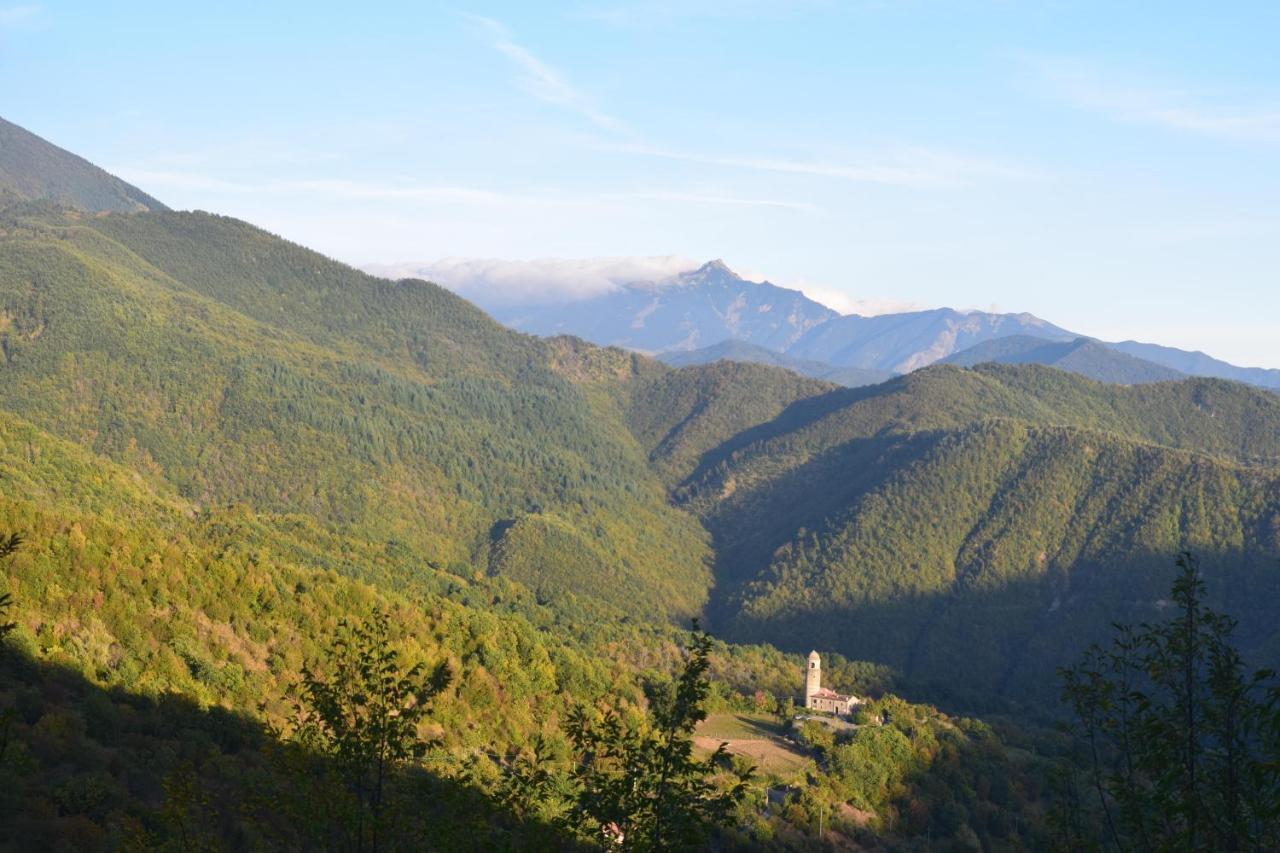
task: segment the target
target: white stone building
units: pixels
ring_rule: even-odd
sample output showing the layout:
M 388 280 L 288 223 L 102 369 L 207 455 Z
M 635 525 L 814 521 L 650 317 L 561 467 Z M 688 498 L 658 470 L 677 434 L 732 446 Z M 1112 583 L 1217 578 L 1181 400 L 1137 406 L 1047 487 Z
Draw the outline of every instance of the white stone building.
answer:
M 810 653 L 807 665 L 804 697 L 806 709 L 825 712 L 843 716 L 849 714 L 854 706 L 862 702 L 855 696 L 841 694 L 821 686 L 821 666 L 820 657 L 816 650 Z

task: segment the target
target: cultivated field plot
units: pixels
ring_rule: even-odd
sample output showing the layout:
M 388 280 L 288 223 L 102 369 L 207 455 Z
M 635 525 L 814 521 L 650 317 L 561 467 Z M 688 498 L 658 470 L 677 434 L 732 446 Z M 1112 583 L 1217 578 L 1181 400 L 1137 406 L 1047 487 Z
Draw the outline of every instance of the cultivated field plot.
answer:
M 695 743 L 698 748 L 709 752 L 726 742 L 730 752 L 751 759 L 762 773 L 785 774 L 801 768 L 808 759 L 805 752 L 785 739 L 783 730 L 775 718 L 768 714 L 719 713 L 710 715 L 698 728 L 695 734 Z

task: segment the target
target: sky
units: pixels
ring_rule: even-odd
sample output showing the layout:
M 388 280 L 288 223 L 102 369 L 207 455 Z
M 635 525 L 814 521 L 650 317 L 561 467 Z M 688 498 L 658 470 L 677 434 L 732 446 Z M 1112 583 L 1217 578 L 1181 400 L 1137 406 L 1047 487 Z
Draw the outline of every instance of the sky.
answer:
M 723 259 L 739 272 L 792 286 L 845 311 L 928 305 L 1029 312 L 1080 333 L 1108 340 L 1135 339 L 1200 350 L 1245 366 L 1280 365 L 1280 3 L 1130 3 L 1045 0 L 672 0 L 479 3 L 13 3 L 0 0 L 0 115 L 118 174 L 172 206 L 232 214 L 355 265 L 538 259 L 542 273 L 562 258 L 573 269 L 605 259 Z

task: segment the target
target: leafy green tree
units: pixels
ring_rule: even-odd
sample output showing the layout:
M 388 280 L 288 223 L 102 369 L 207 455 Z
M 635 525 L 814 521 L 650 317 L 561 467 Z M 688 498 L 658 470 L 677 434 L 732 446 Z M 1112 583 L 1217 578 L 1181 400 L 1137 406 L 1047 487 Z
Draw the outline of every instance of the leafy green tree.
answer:
M 1180 571 L 1171 591 L 1177 615 L 1166 623 L 1118 627 L 1110 648 L 1092 647 L 1077 666 L 1062 670 L 1065 700 L 1075 713 L 1087 751 L 1090 782 L 1097 799 L 1107 843 L 1119 849 L 1197 851 L 1276 849 L 1280 842 L 1280 795 L 1276 743 L 1267 736 L 1277 724 L 1275 698 L 1274 673 L 1268 669 L 1250 673 L 1231 641 L 1235 621 L 1204 606 L 1205 588 L 1197 558 L 1186 552 L 1176 561 Z
M 701 760 L 694 756 L 693 731 L 706 716 L 704 705 L 711 685 L 707 677 L 711 639 L 695 625 L 692 643 L 682 672 L 671 695 L 656 702 L 647 725 L 628 725 L 614 710 L 594 721 L 581 706 L 571 714 L 566 728 L 577 761 L 576 796 L 569 817 L 575 829 L 613 848 L 631 851 L 702 849 L 712 828 L 728 824 L 745 796 L 752 769 L 730 768 L 724 743 L 712 756 Z
M 406 825 L 400 786 L 410 765 L 424 755 L 429 745 L 419 730 L 433 698 L 441 694 L 452 678 L 445 663 L 428 673 L 421 662 L 404 669 L 391 643 L 388 614 L 376 608 L 369 619 L 363 622 L 341 621 L 324 663 L 325 675 L 311 665 L 306 666 L 292 713 L 293 740 L 305 755 L 295 755 L 295 768 L 311 776 L 300 788 L 307 800 L 297 815 L 325 833 L 319 845 L 330 850 L 371 851 L 399 847 L 413 828 Z

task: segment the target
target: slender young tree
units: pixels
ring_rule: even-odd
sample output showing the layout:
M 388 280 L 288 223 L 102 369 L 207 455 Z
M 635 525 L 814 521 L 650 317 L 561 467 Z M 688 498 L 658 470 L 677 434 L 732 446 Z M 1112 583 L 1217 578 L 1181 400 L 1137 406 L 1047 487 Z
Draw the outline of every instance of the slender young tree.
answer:
M 704 706 L 710 685 L 707 675 L 712 640 L 695 625 L 692 641 L 684 667 L 670 696 L 655 703 L 648 725 L 628 725 L 613 711 L 594 721 L 584 708 L 577 708 L 568 721 L 567 734 L 575 752 L 577 767 L 575 774 L 576 795 L 568 816 L 573 828 L 609 848 L 631 851 L 702 850 L 713 827 L 729 824 L 738 805 L 744 798 L 752 770 L 730 768 L 725 745 L 703 760 L 694 756 L 693 731 L 706 716 Z
M 1280 846 L 1278 742 L 1267 734 L 1278 728 L 1273 671 L 1249 672 L 1231 640 L 1236 621 L 1205 607 L 1205 587 L 1198 560 L 1187 552 L 1178 557 L 1179 572 L 1171 591 L 1177 614 L 1169 622 L 1132 627 L 1118 626 L 1110 648 L 1092 647 L 1077 666 L 1062 670 L 1065 701 L 1074 712 L 1086 750 L 1090 786 L 1096 795 L 1107 844 L 1118 850 L 1231 851 L 1275 849 Z
M 304 753 L 295 757 L 295 770 L 310 777 L 299 787 L 305 799 L 297 817 L 324 831 L 318 847 L 361 852 L 403 848 L 406 829 L 395 791 L 410 763 L 422 757 L 429 745 L 418 730 L 432 700 L 447 687 L 451 673 L 443 663 L 428 674 L 421 662 L 405 669 L 390 642 L 389 618 L 377 609 L 365 622 L 341 621 L 323 664 L 306 667 L 294 702 L 292 740 Z

